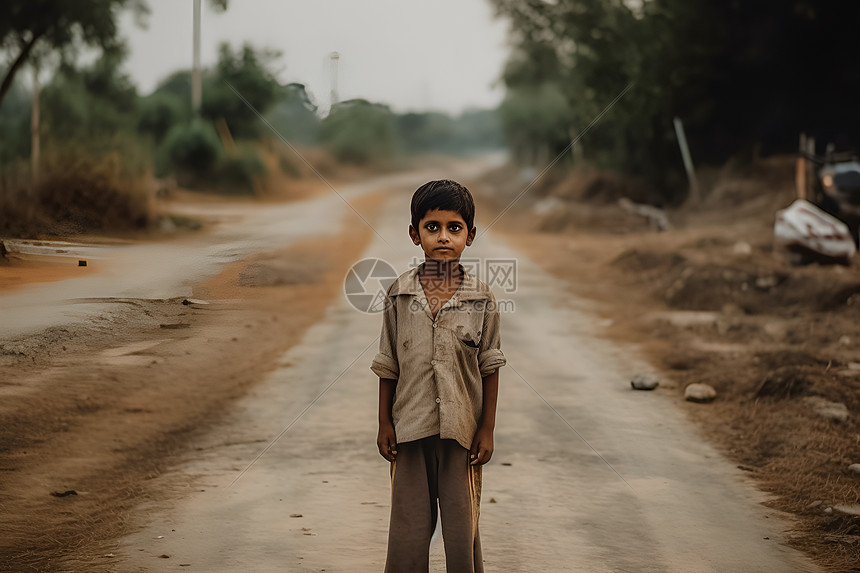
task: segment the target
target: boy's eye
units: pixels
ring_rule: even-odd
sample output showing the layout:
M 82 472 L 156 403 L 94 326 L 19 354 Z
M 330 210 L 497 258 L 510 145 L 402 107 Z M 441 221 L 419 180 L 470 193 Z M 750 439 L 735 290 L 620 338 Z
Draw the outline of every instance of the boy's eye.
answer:
M 438 223 L 427 223 L 425 226 L 426 229 L 431 232 L 435 232 L 440 229 Z M 457 223 L 453 223 L 449 225 L 449 230 L 452 232 L 457 232 L 462 229 L 462 225 Z

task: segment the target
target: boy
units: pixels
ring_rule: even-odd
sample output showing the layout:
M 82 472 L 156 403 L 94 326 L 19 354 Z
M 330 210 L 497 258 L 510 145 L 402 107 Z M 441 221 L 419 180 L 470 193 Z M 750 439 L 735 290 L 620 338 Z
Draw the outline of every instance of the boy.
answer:
M 464 248 L 472 243 L 475 237 L 473 197 L 465 187 L 449 180 L 432 181 L 418 188 L 412 197 L 410 237 L 425 253 L 423 264 L 400 275 L 388 289 L 379 348 L 371 368 L 379 377 L 379 430 L 377 443 L 380 454 L 391 463 L 392 499 L 386 573 L 415 573 L 429 570 L 429 543 L 437 522 L 437 499 L 441 517 L 448 572 L 482 573 L 483 567 L 478 525 L 481 484 L 481 467 L 492 457 L 499 368 L 507 362 L 500 348 L 500 316 L 490 287 L 466 271 L 459 261 Z

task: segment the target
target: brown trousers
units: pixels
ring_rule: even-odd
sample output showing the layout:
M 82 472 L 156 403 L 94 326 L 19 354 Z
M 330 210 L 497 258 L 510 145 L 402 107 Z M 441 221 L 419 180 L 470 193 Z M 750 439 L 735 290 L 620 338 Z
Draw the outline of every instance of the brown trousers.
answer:
M 391 465 L 392 493 L 386 573 L 420 573 L 429 571 L 429 551 L 431 538 L 437 522 L 437 511 L 440 511 L 447 569 L 448 573 L 484 573 L 478 525 L 482 473 L 481 466 L 470 466 L 469 452 L 454 440 L 442 439 L 437 435 L 424 439 L 398 444 L 396 459 Z

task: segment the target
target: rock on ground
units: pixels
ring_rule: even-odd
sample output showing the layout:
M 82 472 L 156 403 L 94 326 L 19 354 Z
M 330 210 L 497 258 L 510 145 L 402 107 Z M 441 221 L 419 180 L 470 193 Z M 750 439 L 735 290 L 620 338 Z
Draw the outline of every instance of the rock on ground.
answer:
M 808 396 L 803 398 L 804 404 L 821 417 L 837 422 L 843 422 L 847 420 L 849 413 L 847 408 L 843 403 L 830 401 L 820 396 Z
M 716 397 L 717 394 L 715 389 L 710 385 L 702 383 L 694 383 L 689 385 L 685 389 L 685 399 L 689 401 L 704 403 L 713 401 Z
M 653 390 L 660 384 L 656 377 L 648 375 L 638 375 L 631 380 L 631 388 L 639 390 Z

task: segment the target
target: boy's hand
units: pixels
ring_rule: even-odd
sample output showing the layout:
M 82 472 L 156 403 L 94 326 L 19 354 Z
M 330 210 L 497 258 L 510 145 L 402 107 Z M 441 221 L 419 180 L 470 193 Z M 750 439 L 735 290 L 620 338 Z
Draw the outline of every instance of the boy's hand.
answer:
M 482 465 L 487 463 L 491 458 L 494 450 L 493 431 L 487 428 L 481 427 L 475 434 L 470 451 L 470 465 Z
M 392 423 L 380 423 L 377 440 L 377 444 L 379 452 L 388 462 L 393 462 L 397 453 L 396 446 L 396 437 L 394 427 Z

